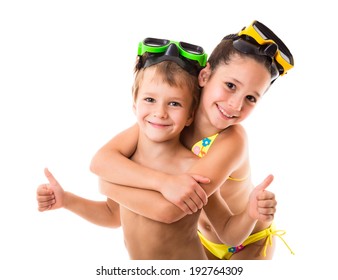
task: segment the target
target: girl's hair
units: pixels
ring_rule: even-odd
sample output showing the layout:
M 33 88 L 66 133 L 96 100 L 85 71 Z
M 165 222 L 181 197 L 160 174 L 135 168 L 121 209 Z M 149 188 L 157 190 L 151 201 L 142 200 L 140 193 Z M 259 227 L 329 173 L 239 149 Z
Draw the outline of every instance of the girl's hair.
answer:
M 191 109 L 192 112 L 196 109 L 199 102 L 200 94 L 200 89 L 198 81 L 198 77 L 190 74 L 175 62 L 171 61 L 164 61 L 150 66 L 146 68 L 139 68 L 137 60 L 135 69 L 135 78 L 132 90 L 133 95 L 133 99 L 136 100 L 138 92 L 144 76 L 144 71 L 148 68 L 155 68 L 156 74 L 157 76 L 162 78 L 162 82 L 167 84 L 172 87 L 177 87 L 182 88 L 186 87 L 191 93 L 193 98 Z
M 241 52 L 237 50 L 233 47 L 233 39 L 223 39 L 215 48 L 211 54 L 208 60 L 209 63 L 212 71 L 211 70 L 212 74 L 216 68 L 221 64 L 228 64 L 231 59 L 234 55 L 238 55 L 242 57 L 250 57 L 252 58 L 259 63 L 263 64 L 266 68 L 271 74 L 271 77 L 275 76 L 276 72 L 275 68 L 271 66 L 271 60 L 269 57 L 261 55 L 250 54 L 246 54 Z

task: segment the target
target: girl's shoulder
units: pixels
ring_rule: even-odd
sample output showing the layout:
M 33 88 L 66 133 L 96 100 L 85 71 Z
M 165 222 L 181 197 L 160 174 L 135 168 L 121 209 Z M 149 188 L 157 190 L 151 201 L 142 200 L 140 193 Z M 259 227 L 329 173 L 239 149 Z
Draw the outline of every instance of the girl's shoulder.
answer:
M 245 143 L 247 142 L 247 135 L 245 129 L 242 125 L 238 124 L 234 125 L 233 125 L 227 128 L 218 134 L 217 141 L 217 142 L 224 141 L 230 142 L 231 141 L 237 141 Z
M 246 132 L 242 125 L 233 125 L 224 130 L 217 135 L 216 139 L 214 139 L 212 147 L 210 147 L 209 153 L 214 155 L 218 157 L 223 157 L 225 161 L 229 160 L 231 158 L 237 158 L 237 159 L 245 157 L 247 153 L 248 147 L 248 142 Z

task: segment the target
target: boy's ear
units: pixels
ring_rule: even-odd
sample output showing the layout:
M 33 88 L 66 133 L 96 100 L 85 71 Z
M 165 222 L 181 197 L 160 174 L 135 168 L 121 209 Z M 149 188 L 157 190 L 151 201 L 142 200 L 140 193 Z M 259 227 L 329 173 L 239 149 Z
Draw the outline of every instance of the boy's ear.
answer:
M 194 112 L 193 110 L 190 114 L 190 115 L 186 122 L 185 126 L 190 126 L 192 123 L 194 119 L 195 110 Z
M 211 71 L 209 61 L 206 66 L 206 67 L 203 68 L 200 72 L 198 77 L 199 85 L 200 87 L 204 87 L 207 82 L 209 78 L 210 74 Z
M 132 107 L 134 114 L 136 114 L 136 106 L 135 102 L 133 102 L 133 106 Z

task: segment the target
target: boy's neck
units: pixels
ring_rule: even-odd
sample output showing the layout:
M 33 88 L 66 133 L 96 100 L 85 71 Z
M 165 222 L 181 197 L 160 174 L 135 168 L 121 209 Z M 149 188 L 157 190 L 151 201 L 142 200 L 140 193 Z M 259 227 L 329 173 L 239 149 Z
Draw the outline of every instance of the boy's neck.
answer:
M 155 142 L 140 133 L 138 141 L 137 148 L 135 152 L 138 156 L 142 156 L 142 158 L 148 161 L 151 160 L 158 160 L 162 158 L 165 159 L 172 158 L 176 156 L 178 152 L 182 149 L 184 149 L 184 147 L 178 138 L 162 142 Z

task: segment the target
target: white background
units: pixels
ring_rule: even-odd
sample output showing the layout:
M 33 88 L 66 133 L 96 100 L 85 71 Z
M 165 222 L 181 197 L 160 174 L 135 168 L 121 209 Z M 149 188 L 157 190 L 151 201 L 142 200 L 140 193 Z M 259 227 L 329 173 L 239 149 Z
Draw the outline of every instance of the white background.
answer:
M 295 59 L 295 68 L 277 80 L 252 116 L 244 123 L 249 134 L 252 169 L 256 185 L 269 173 L 275 174 L 275 180 L 270 189 L 276 193 L 278 201 L 277 227 L 288 231 L 284 237 L 296 254 L 292 256 L 279 239 L 274 260 L 270 262 L 241 262 L 251 269 L 250 279 L 272 276 L 276 279 L 311 276 L 321 276 L 335 273 L 333 257 L 336 249 L 336 204 L 337 182 L 336 178 L 337 154 L 337 79 L 336 22 L 333 1 L 308 1 L 301 4 L 296 1 L 147 1 L 16 1 L 0 1 L 0 225 L 0 271 L 1 279 L 59 279 L 96 279 L 95 270 L 101 266 L 130 265 L 123 243 L 121 231 L 97 227 L 64 210 L 41 213 L 37 211 L 35 192 L 38 185 L 46 181 L 43 174 L 44 167 L 48 167 L 66 189 L 84 197 L 99 200 L 105 199 L 98 193 L 97 178 L 89 170 L 89 163 L 95 152 L 114 135 L 134 122 L 131 104 L 132 73 L 138 42 L 147 36 L 180 40 L 202 45 L 208 54 L 225 35 L 236 32 L 256 19 L 266 24 L 287 44 Z

